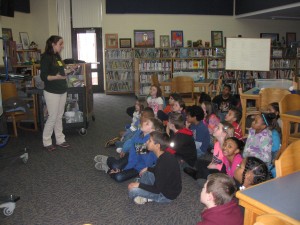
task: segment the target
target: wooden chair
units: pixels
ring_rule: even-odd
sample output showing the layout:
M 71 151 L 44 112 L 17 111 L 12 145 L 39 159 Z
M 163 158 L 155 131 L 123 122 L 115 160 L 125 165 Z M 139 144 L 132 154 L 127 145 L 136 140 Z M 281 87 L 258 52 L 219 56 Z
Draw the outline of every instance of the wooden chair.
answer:
M 174 92 L 179 93 L 182 97 L 183 101 L 184 101 L 186 106 L 188 106 L 195 105 L 196 101 L 194 94 L 194 82 L 193 78 L 185 76 L 177 76 L 179 77 L 175 77 L 172 79 L 171 90 L 174 94 Z
M 280 102 L 283 98 L 285 96 L 290 94 L 290 91 L 284 89 L 272 88 L 264 88 L 266 89 L 262 89 L 259 94 L 260 96 L 260 104 L 259 102 L 260 107 L 260 111 L 266 111 L 269 104 L 273 102 Z
M 20 122 L 23 120 L 28 119 L 28 113 L 21 111 L 18 111 L 14 112 L 4 112 L 5 117 L 6 115 L 7 120 L 12 122 L 13 128 L 13 132 L 14 132 L 13 136 L 16 137 L 18 136 L 17 127 L 23 129 L 32 131 L 36 131 L 38 130 L 37 127 L 36 114 L 34 111 L 33 114 L 34 127 L 33 129 L 24 127 L 20 125 Z M 1 83 L 1 87 L 2 101 L 9 100 L 7 99 L 14 98 L 18 98 L 17 87 L 16 89 L 16 84 L 12 82 L 3 82 L 5 83 Z M 33 101 L 34 103 L 32 104 L 35 104 L 35 102 Z M 34 109 L 36 108 L 34 107 L 33 107 Z
M 214 83 L 213 81 L 210 85 L 209 92 L 208 94 L 213 98 L 215 96 L 219 95 L 221 92 L 223 79 L 223 75 L 219 76 L 216 86 L 215 91 L 215 93 L 213 93 L 213 90 Z
M 282 153 L 277 160 L 275 160 L 276 177 L 281 177 L 300 170 L 300 140 L 298 140 L 296 141 L 291 143 Z
M 153 74 L 152 76 L 151 74 L 151 85 L 153 85 L 160 86 L 159 79 L 158 80 L 158 75 L 157 74 Z
M 284 96 L 284 97 L 279 103 L 279 108 L 280 114 L 283 114 L 289 111 L 299 110 L 300 108 L 300 95 L 296 94 L 291 94 Z M 294 123 L 294 131 L 288 135 L 288 143 L 290 143 L 296 140 L 299 140 L 300 138 L 300 134 L 298 131 L 298 123 Z
M 255 221 L 254 225 L 292 225 L 291 223 L 287 222 L 284 216 L 276 214 L 263 214 L 265 215 L 261 215 L 256 218 L 256 223 Z
M 162 94 L 165 98 L 165 88 L 161 86 L 159 81 L 158 76 L 157 74 L 153 74 L 152 76 L 151 74 L 151 85 L 154 85 L 160 87 L 162 92 Z
M 268 105 L 274 102 L 279 102 L 285 96 L 291 93 L 288 90 L 275 88 L 263 88 L 259 93 L 259 104 L 258 102 L 259 108 L 253 107 L 247 107 L 246 110 L 246 118 L 249 116 L 253 116 L 261 113 L 267 110 Z M 239 94 L 241 92 L 241 88 L 239 88 Z

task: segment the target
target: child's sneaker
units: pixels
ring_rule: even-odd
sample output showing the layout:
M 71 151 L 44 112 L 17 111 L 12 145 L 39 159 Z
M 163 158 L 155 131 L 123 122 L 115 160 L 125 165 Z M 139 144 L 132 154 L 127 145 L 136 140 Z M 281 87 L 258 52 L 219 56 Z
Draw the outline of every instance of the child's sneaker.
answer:
M 141 205 L 146 203 L 147 202 L 152 202 L 153 200 L 152 199 L 148 199 L 140 196 L 138 196 L 134 198 L 134 202 L 137 204 Z
M 122 152 L 122 148 L 117 148 L 116 151 L 117 153 L 121 153 Z
M 119 142 L 121 138 L 119 137 L 115 137 L 111 139 L 105 143 L 105 146 L 106 148 L 111 146 L 115 145 L 115 144 L 118 140 Z
M 97 162 L 95 165 L 95 167 L 96 169 L 101 171 L 105 171 L 106 174 L 109 169 L 108 165 L 106 164 L 100 163 L 102 162 Z
M 97 155 L 94 157 L 94 161 L 97 163 L 98 162 L 102 162 L 100 163 L 106 164 L 107 162 L 108 156 L 102 155 Z

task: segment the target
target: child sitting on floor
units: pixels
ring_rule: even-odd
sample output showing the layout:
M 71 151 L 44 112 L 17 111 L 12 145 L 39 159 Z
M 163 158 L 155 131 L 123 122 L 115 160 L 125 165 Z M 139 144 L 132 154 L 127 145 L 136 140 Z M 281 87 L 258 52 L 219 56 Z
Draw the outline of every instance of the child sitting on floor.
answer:
M 232 177 L 234 176 L 234 172 L 239 164 L 241 164 L 241 163 L 243 159 L 241 154 L 243 150 L 244 146 L 244 142 L 240 140 L 235 137 L 230 137 L 225 140 L 225 141 L 222 148 L 223 154 L 223 163 L 225 166 L 226 170 L 226 174 Z
M 165 150 L 169 144 L 168 138 L 167 134 L 158 131 L 150 132 L 150 137 L 146 144 L 149 151 L 154 153 L 158 158 L 155 166 L 146 168 L 140 171 L 140 178 L 139 182 L 133 182 L 128 185 L 129 195 L 130 198 L 133 199 L 136 204 L 143 204 L 150 201 L 154 201 L 160 203 L 167 203 L 177 198 L 177 196 L 181 193 L 182 187 L 180 167 L 175 157 L 167 152 Z
M 121 131 L 120 134 L 120 136 L 118 136 L 106 142 L 105 147 L 108 147 L 114 145 L 115 143 L 117 147 L 122 147 L 122 145 L 121 143 L 124 142 L 132 137 L 137 129 L 138 129 L 140 122 L 140 118 L 142 110 L 143 112 L 144 107 L 141 101 L 137 100 L 135 104 L 135 111 L 134 111 L 131 124 L 127 127 L 125 127 L 126 129 L 125 131 Z M 119 145 L 116 144 L 120 141 Z
M 240 120 L 241 120 L 242 114 L 241 110 L 234 106 L 232 106 L 229 110 L 225 117 L 225 121 L 226 121 L 232 124 L 234 128 L 234 137 L 239 138 L 237 139 L 242 140 L 243 138 L 243 134 L 241 128 L 239 124 Z
M 243 225 L 243 215 L 239 206 L 234 198 L 236 190 L 234 180 L 225 174 L 220 173 L 216 173 L 208 176 L 207 181 L 201 191 L 200 198 L 201 203 L 205 205 L 205 207 L 201 214 L 202 221 L 197 223 L 197 225 Z
M 218 124 L 218 125 L 215 129 L 213 134 L 214 136 L 217 140 L 215 143 L 213 151 L 213 157 L 211 161 L 204 159 L 198 159 L 195 165 L 195 169 L 189 168 L 184 169 L 184 172 L 191 176 L 192 177 L 197 180 L 199 186 L 202 188 L 209 174 L 221 172 L 226 174 L 226 169 L 223 163 L 223 156 L 222 147 L 225 140 L 230 137 L 233 137 L 234 129 L 232 125 L 227 122 L 223 122 Z
M 173 109 L 173 105 L 175 101 L 177 101 L 181 100 L 181 96 L 177 93 L 171 93 L 169 97 L 168 103 L 169 103 L 163 110 L 159 110 L 157 114 L 157 118 L 161 120 L 162 121 L 168 120 L 168 115 Z
M 141 120 L 141 126 L 140 135 L 136 136 L 132 141 L 132 142 L 129 154 L 119 159 L 115 159 L 114 157 L 110 157 L 99 155 L 97 158 L 97 162 L 94 167 L 99 170 L 102 170 L 108 173 L 112 178 L 118 182 L 121 182 L 137 176 L 143 168 L 153 166 L 157 159 L 153 152 L 148 152 L 145 144 L 148 140 L 151 132 L 157 130 L 161 130 L 162 126 L 161 122 L 155 118 L 149 118 Z
M 204 114 L 203 109 L 199 106 L 193 105 L 195 106 L 188 106 L 186 109 L 186 119 L 187 117 L 186 125 L 191 131 L 192 129 L 194 139 L 195 141 L 197 152 L 197 158 L 198 158 L 206 154 L 210 143 L 210 137 L 208 129 L 204 124 L 203 122 Z
M 215 110 L 211 101 L 205 101 L 201 103 L 201 108 L 203 109 L 204 113 L 204 118 L 203 122 L 208 128 L 210 135 L 210 146 L 212 150 L 214 144 L 214 140 L 213 135 L 212 135 L 215 128 L 220 122 L 220 120 L 217 116 Z
M 257 158 L 249 156 L 251 157 L 248 157 L 244 158 L 241 164 L 237 166 L 237 168 L 234 173 L 234 179 L 235 179 L 240 190 L 247 188 L 265 181 L 268 180 L 269 176 L 269 172 L 267 167 L 265 163 L 261 160 Z
M 153 85 L 152 85 L 150 89 L 150 95 L 151 96 L 147 97 L 146 101 L 148 105 L 149 108 L 150 106 L 153 110 L 156 117 L 159 110 L 163 110 L 164 102 L 164 101 L 162 97 L 162 92 L 159 86 Z
M 169 120 L 167 128 L 167 132 L 171 130 L 173 134 L 170 135 L 170 147 L 165 150 L 171 153 L 171 154 L 175 154 L 176 157 L 179 161 L 182 168 L 189 166 L 193 167 L 197 158 L 197 154 L 195 142 L 193 136 L 193 132 L 187 128 L 186 128 L 184 119 L 181 113 L 173 112 L 171 112 L 169 116 Z
M 185 122 L 186 117 L 185 112 L 185 107 L 186 109 L 184 101 L 183 101 L 180 96 L 180 98 L 176 99 L 176 100 L 174 99 L 171 109 L 171 112 L 167 113 L 169 114 L 164 115 L 160 113 L 160 117 L 158 117 L 162 122 L 163 120 L 163 124 L 166 126 L 167 126 L 169 118 L 169 115 L 173 112 L 181 113 L 183 116 Z
M 217 104 L 218 110 L 218 116 L 220 119 L 220 121 L 224 121 L 226 115 L 231 107 L 232 106 L 236 106 L 237 104 L 237 102 L 235 98 L 231 93 L 231 86 L 228 84 L 224 84 L 223 91 L 222 89 L 222 94 L 215 96 L 213 100 L 211 101 L 216 104 Z
M 253 156 L 260 159 L 266 163 L 268 165 L 270 165 L 272 157 L 271 158 L 272 146 L 272 133 L 268 127 L 272 125 L 275 118 L 275 115 L 272 113 L 262 113 L 259 115 L 257 115 L 251 125 L 251 128 L 249 129 L 249 133 L 245 146 L 243 154 L 244 159 L 245 158 L 249 156 Z

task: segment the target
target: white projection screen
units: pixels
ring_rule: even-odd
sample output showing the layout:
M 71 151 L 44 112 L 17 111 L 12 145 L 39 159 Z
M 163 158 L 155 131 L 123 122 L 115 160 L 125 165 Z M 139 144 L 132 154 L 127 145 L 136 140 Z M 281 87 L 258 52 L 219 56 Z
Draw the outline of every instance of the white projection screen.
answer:
M 226 70 L 235 70 L 242 71 L 240 70 L 249 71 L 270 71 L 270 61 L 271 43 L 271 39 L 253 38 L 227 38 L 226 41 L 226 67 L 225 65 Z

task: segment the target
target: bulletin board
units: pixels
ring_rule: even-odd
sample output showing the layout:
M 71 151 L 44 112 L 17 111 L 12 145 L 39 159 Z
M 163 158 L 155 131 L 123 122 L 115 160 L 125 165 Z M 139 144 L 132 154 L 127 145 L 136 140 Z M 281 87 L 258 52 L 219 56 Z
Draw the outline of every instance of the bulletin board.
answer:
M 270 69 L 271 42 L 271 39 L 253 38 L 226 38 L 226 70 L 235 70 L 242 71 L 240 70 L 249 71 L 269 71 Z

